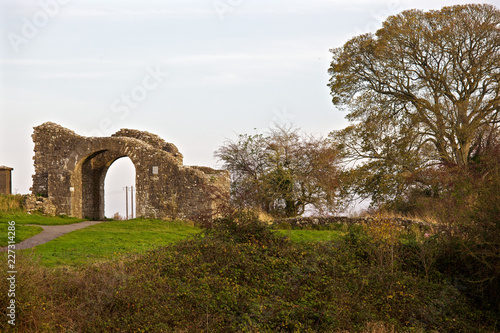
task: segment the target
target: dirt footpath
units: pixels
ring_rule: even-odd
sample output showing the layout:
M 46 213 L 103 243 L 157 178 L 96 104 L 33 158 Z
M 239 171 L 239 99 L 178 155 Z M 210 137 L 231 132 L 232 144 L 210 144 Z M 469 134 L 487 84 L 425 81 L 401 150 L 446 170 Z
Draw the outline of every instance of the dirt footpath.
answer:
M 54 225 L 50 226 L 40 225 L 28 225 L 31 226 L 38 226 L 44 229 L 41 233 L 27 239 L 21 242 L 16 244 L 15 249 L 18 250 L 24 249 L 31 248 L 38 245 L 46 243 L 56 238 L 75 230 L 81 229 L 89 226 L 97 224 L 102 223 L 102 221 L 87 221 L 78 223 L 66 225 Z M 5 252 L 7 249 L 7 247 L 0 248 L 0 252 Z

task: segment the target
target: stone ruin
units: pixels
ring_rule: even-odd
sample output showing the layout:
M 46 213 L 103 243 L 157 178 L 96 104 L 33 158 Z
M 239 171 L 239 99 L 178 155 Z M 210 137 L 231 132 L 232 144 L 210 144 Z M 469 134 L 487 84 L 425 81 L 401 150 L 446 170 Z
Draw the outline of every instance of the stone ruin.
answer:
M 12 182 L 11 177 L 12 179 L 11 173 L 13 169 L 13 168 L 5 166 L 1 165 L 3 166 L 0 166 L 0 194 L 12 194 Z
M 122 157 L 129 157 L 135 166 L 136 176 L 136 215 L 142 217 L 195 219 L 199 217 L 214 214 L 220 201 L 229 199 L 229 172 L 206 167 L 188 166 L 183 165 L 183 157 L 175 145 L 166 142 L 158 136 L 147 132 L 129 129 L 122 129 L 109 137 L 84 137 L 55 123 L 47 122 L 34 128 L 33 140 L 35 145 L 33 185 L 31 189 L 32 194 L 48 198 L 55 207 L 56 213 L 95 220 L 104 220 L 104 182 L 107 171 L 113 162 Z

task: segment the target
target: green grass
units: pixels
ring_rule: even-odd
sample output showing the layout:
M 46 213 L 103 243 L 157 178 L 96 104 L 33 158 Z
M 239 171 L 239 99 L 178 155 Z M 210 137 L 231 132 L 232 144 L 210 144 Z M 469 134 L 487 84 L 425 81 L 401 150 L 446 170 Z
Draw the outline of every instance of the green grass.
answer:
M 17 225 L 16 223 L 15 228 L 15 238 L 14 240 L 16 244 L 26 239 L 36 235 L 43 231 L 43 228 L 35 226 Z M 7 222 L 0 222 L 0 247 L 3 247 L 7 245 L 9 240 L 8 237 L 9 236 L 8 231 L 9 226 Z
M 79 266 L 95 262 L 112 260 L 143 253 L 149 250 L 177 242 L 201 231 L 202 230 L 184 222 L 140 219 L 124 221 L 111 221 L 87 227 L 83 229 L 74 231 L 44 244 L 35 247 L 34 251 L 41 259 L 41 263 L 46 266 Z
M 277 232 L 282 235 L 286 236 L 292 241 L 302 243 L 311 243 L 329 241 L 337 241 L 341 239 L 346 233 L 338 230 L 306 230 L 288 229 L 286 230 L 278 230 Z
M 182 222 L 168 222 L 157 220 L 134 219 L 127 221 L 112 221 L 78 230 L 36 247 L 35 253 L 40 256 L 44 266 L 78 266 L 98 261 L 104 261 L 130 255 L 143 253 L 156 247 L 162 246 L 182 240 L 192 234 L 198 233 L 200 229 L 188 225 Z M 7 236 L 7 221 L 16 221 L 16 243 L 40 233 L 44 229 L 34 226 L 29 226 L 25 224 L 52 225 L 60 225 L 76 223 L 84 221 L 80 219 L 64 216 L 51 217 L 38 214 L 17 213 L 0 215 L 0 246 L 6 246 L 8 241 Z M 339 240 L 345 233 L 337 230 L 279 230 L 278 233 L 285 235 L 295 242 L 310 243 L 325 241 Z
M 47 216 L 39 214 L 29 214 L 25 212 L 10 213 L 10 214 L 0 212 L 0 223 L 5 222 L 11 221 L 15 221 L 16 225 L 25 224 L 48 225 L 63 225 L 76 223 L 81 222 L 86 220 L 72 217 L 64 216 Z
M 8 245 L 8 221 L 15 221 L 15 242 L 18 243 L 26 239 L 36 235 L 43 231 L 43 228 L 34 226 L 29 226 L 26 224 L 43 225 L 63 225 L 77 223 L 85 220 L 64 216 L 46 216 L 39 214 L 29 214 L 25 212 L 17 211 L 19 212 L 0 212 L 0 247 Z

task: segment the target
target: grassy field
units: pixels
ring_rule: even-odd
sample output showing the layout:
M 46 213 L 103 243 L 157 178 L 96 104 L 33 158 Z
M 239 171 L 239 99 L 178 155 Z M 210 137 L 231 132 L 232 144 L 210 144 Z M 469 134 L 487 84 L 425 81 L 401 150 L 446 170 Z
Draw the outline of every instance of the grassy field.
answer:
M 25 239 L 29 238 L 43 231 L 43 228 L 34 226 L 27 226 L 22 224 L 20 225 L 16 225 L 15 230 L 15 235 L 14 239 L 15 243 L 18 243 Z M 8 237 L 9 236 L 8 231 L 8 226 L 9 226 L 7 222 L 0 222 L 0 247 L 3 247 L 7 245 L 9 240 Z
M 201 229 L 184 222 L 141 219 L 134 219 L 125 221 L 110 221 L 77 230 L 55 239 L 47 243 L 38 246 L 32 251 L 40 257 L 41 263 L 46 266 L 71 266 L 75 267 L 92 263 L 122 258 L 144 253 L 149 250 L 177 242 L 200 232 Z
M 17 225 L 24 224 L 47 225 L 63 225 L 76 223 L 81 222 L 86 220 L 72 217 L 64 216 L 47 216 L 39 214 L 29 214 L 25 212 L 8 213 L 4 213 L 0 212 L 0 223 L 5 223 L 9 221 L 15 221 Z
M 126 221 L 111 221 L 72 232 L 48 243 L 37 246 L 35 252 L 41 259 L 42 265 L 53 266 L 62 265 L 75 267 L 84 264 L 117 258 L 130 255 L 143 253 L 148 250 L 182 240 L 190 235 L 198 233 L 200 229 L 182 222 L 168 222 L 157 220 L 134 219 Z M 6 214 L 0 214 L 0 247 L 8 244 L 7 233 L 8 221 L 16 221 L 16 234 L 15 241 L 18 243 L 43 231 L 42 227 L 30 226 L 25 224 L 50 225 L 61 225 L 77 223 L 84 220 L 65 216 L 58 216 L 54 217 L 37 214 L 28 214 L 24 212 Z M 284 229 L 276 231 L 296 242 L 316 242 L 338 240 L 346 233 L 338 230 L 298 230 Z
M 43 231 L 42 227 L 33 226 L 29 226 L 26 224 L 43 225 L 61 225 L 77 223 L 85 220 L 64 216 L 60 216 L 52 217 L 39 214 L 29 214 L 20 210 L 16 211 L 0 212 L 0 247 L 6 246 L 8 243 L 8 221 L 15 221 L 15 242 L 18 243 Z

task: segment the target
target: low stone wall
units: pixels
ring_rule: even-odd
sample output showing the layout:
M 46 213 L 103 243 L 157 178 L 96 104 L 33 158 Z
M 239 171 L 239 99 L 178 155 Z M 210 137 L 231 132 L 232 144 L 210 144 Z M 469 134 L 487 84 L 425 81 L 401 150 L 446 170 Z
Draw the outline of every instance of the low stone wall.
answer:
M 301 227 L 312 226 L 327 226 L 333 224 L 345 224 L 349 225 L 358 224 L 387 223 L 398 225 L 402 227 L 407 228 L 413 225 L 417 225 L 420 227 L 431 227 L 436 225 L 426 222 L 396 217 L 390 218 L 368 217 L 358 217 L 354 218 L 341 216 L 333 216 L 331 217 L 300 217 L 281 219 L 275 220 L 272 224 L 287 224 L 291 226 Z
M 39 196 L 33 194 L 29 194 L 24 197 L 23 204 L 24 208 L 25 208 L 27 213 L 39 212 L 43 214 L 53 216 L 57 214 L 57 210 L 51 199 Z

